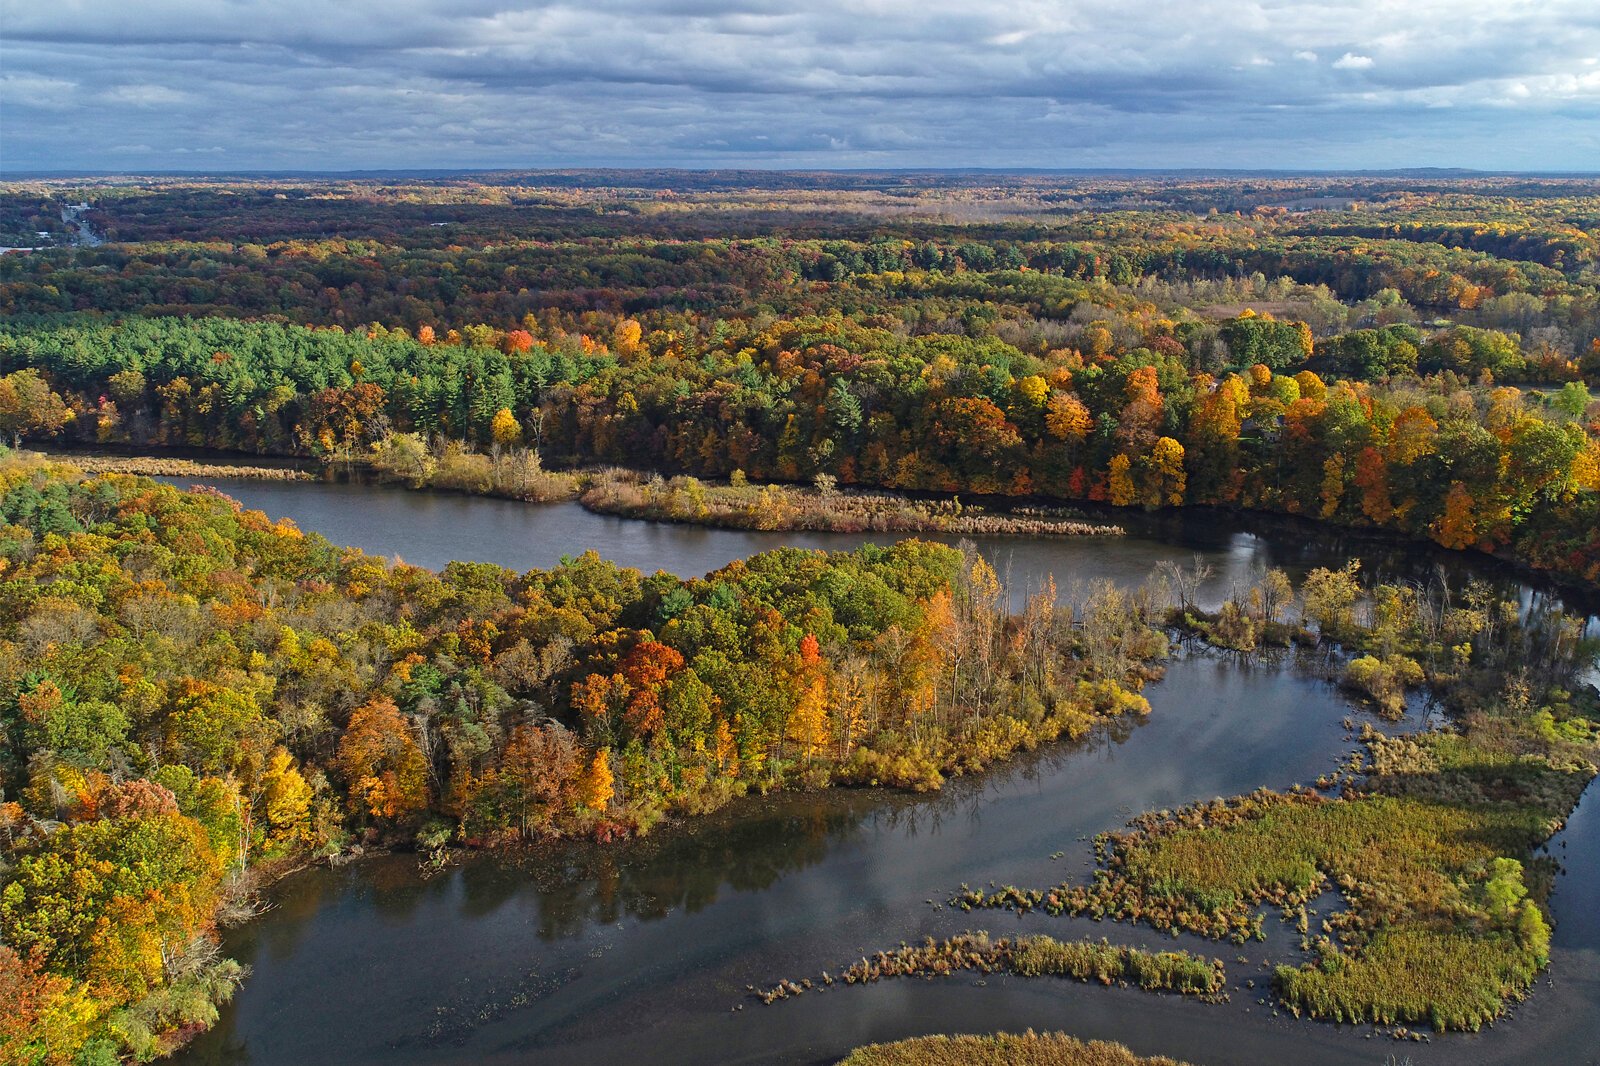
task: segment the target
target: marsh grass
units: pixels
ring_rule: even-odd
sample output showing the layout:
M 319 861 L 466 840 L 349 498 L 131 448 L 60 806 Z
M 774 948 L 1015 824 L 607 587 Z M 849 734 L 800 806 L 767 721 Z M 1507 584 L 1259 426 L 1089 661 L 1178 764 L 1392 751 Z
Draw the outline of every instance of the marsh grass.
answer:
M 1162 1056 L 1141 1058 L 1121 1044 L 1099 1041 L 1084 1042 L 1060 1033 L 1035 1034 L 1031 1030 L 1019 1035 L 1003 1034 L 976 1036 L 924 1036 L 891 1043 L 870 1045 L 854 1050 L 839 1066 L 1186 1066 L 1177 1060 Z
M 1261 936 L 1260 908 L 1269 903 L 1304 917 L 1305 904 L 1333 883 L 1342 893 L 1349 908 L 1329 918 L 1313 944 L 1315 961 L 1302 967 L 1280 966 L 1275 974 L 1279 994 L 1290 1009 L 1337 1021 L 1429 1024 L 1436 1028 L 1476 1030 L 1526 990 L 1548 959 L 1549 929 L 1539 903 L 1531 896 L 1521 860 L 1554 830 L 1567 806 L 1558 798 L 1572 795 L 1590 776 L 1583 771 L 1526 773 L 1526 763 L 1511 763 L 1512 776 L 1425 774 L 1422 795 L 1408 794 L 1409 782 L 1380 776 L 1375 783 L 1398 794 L 1371 791 L 1330 798 L 1311 791 L 1265 792 L 1142 818 L 1127 832 L 1107 835 L 1100 843 L 1105 865 L 1090 886 L 1064 885 L 1047 891 L 1004 888 L 992 893 L 966 892 L 955 901 L 964 908 L 997 906 L 1145 922 L 1157 928 L 1242 941 Z M 1458 741 L 1445 733 L 1436 742 L 1449 750 Z
M 681 475 L 670 479 L 613 469 L 583 475 L 585 488 L 580 501 L 589 510 L 629 517 L 740 529 L 846 532 L 935 533 L 966 535 L 1049 535 L 1068 536 L 1123 535 L 1122 527 L 1088 523 L 1064 509 L 1023 509 L 995 512 L 954 499 L 920 500 L 889 494 L 836 490 L 829 482 L 813 489 L 773 484 L 755 485 L 740 481 L 723 485 Z
M 313 474 L 292 467 L 203 462 L 183 457 L 62 454 L 46 453 L 44 457 L 50 461 L 69 464 L 87 474 L 123 474 L 152 477 L 236 478 L 241 479 L 287 481 L 313 481 Z
M 1263 908 L 1275 906 L 1298 924 L 1313 961 L 1276 968 L 1276 990 L 1286 1008 L 1324 1019 L 1476 1030 L 1525 993 L 1548 960 L 1550 930 L 1543 904 L 1550 872 L 1532 852 L 1558 828 L 1595 772 L 1600 746 L 1600 695 L 1577 684 L 1578 669 L 1593 653 L 1567 619 L 1521 615 L 1515 604 L 1493 604 L 1481 590 L 1469 590 L 1468 609 L 1453 607 L 1447 593 L 1429 601 L 1412 590 L 1379 586 L 1361 599 L 1353 565 L 1339 574 L 1313 574 L 1307 582 L 1302 620 L 1289 637 L 1297 643 L 1335 640 L 1349 658 L 1342 680 L 1391 716 L 1403 710 L 1406 690 L 1426 682 L 1451 715 L 1447 727 L 1390 738 L 1366 727 L 1337 794 L 1300 787 L 1284 792 L 1267 791 L 1141 816 L 1122 832 L 1103 834 L 1095 843 L 1101 866 L 1091 884 L 961 891 L 951 902 L 964 909 L 1000 908 L 1130 921 L 1242 943 L 1262 938 Z M 1173 614 L 1177 627 L 1236 650 L 1267 643 L 1274 615 L 1259 596 L 1219 615 Z M 1333 888 L 1348 904 L 1312 931 L 1308 903 Z
M 927 939 L 922 943 L 879 952 L 844 969 L 837 976 L 824 972 L 819 981 L 785 981 L 755 995 L 768 1005 L 837 982 L 849 985 L 875 983 L 888 978 L 948 976 L 961 971 L 1010 973 L 1025 978 L 1051 977 L 1208 997 L 1222 996 L 1226 980 L 1224 962 L 1181 951 L 1155 952 L 1098 941 L 1057 941 L 1047 936 L 991 939 L 986 932 L 964 933 L 945 940 Z

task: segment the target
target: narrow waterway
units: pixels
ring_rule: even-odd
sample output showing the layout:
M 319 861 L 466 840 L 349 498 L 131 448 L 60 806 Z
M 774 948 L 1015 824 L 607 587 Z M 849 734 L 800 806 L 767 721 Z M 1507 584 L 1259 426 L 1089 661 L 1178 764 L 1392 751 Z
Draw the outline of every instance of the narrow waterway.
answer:
M 574 502 L 542 505 L 448 493 L 421 492 L 351 480 L 316 482 L 217 478 L 169 477 L 158 479 L 182 487 L 209 486 L 275 518 L 285 517 L 336 542 L 437 570 L 453 560 L 491 562 L 516 570 L 557 566 L 562 558 L 593 549 L 603 558 L 650 573 L 662 569 L 683 576 L 698 576 L 752 554 L 787 546 L 843 551 L 865 543 L 893 543 L 897 534 L 744 531 L 637 520 L 593 513 Z M 947 542 L 973 540 L 1019 598 L 1052 575 L 1065 593 L 1076 583 L 1107 579 L 1131 587 L 1149 578 L 1158 563 L 1167 559 L 1187 568 L 1198 558 L 1214 572 L 1201 591 L 1201 603 L 1215 607 L 1233 588 L 1250 586 L 1266 568 L 1281 568 L 1297 581 L 1315 567 L 1337 568 L 1356 557 L 1370 579 L 1428 583 L 1442 576 L 1457 591 L 1473 580 L 1485 581 L 1530 606 L 1544 601 L 1559 606 L 1564 598 L 1550 586 L 1519 580 L 1499 561 L 1470 553 L 1446 552 L 1384 536 L 1269 518 L 1234 518 L 1201 511 L 1151 513 L 1117 512 L 1111 519 L 1129 529 L 1128 537 L 926 537 Z M 1575 607 L 1592 612 L 1598 605 L 1583 601 Z
M 1091 837 L 1145 810 L 1315 779 L 1355 745 L 1345 721 L 1368 721 L 1330 686 L 1294 665 L 1199 653 L 1181 655 L 1150 693 L 1154 713 L 1073 745 L 1058 745 L 928 797 L 846 790 L 755 799 L 621 847 L 574 846 L 474 858 L 429 878 L 406 856 L 309 871 L 282 883 L 267 916 L 228 935 L 228 949 L 255 970 L 218 1025 L 179 1057 L 184 1064 L 708 1062 L 827 1063 L 860 1043 L 930 1032 L 1059 1029 L 1207 1064 L 1295 1061 L 1299 1064 L 1380 1063 L 1395 1052 L 1418 1063 L 1600 1062 L 1600 808 L 1593 789 L 1551 850 L 1566 866 L 1551 901 L 1557 922 L 1553 966 L 1533 998 L 1485 1033 L 1398 1046 L 1366 1027 L 1341 1027 L 1276 1016 L 1258 1001 L 1262 976 L 1295 940 L 1273 928 L 1267 944 L 1240 948 L 1183 938 L 1183 946 L 1228 959 L 1234 994 L 1226 1005 L 1049 980 L 965 977 L 838 988 L 764 1008 L 744 989 L 837 969 L 880 947 L 976 927 L 1170 944 L 1148 929 L 1035 916 L 960 913 L 938 905 L 962 883 L 1044 884 L 1090 873 Z M 595 516 L 572 504 L 548 507 L 347 484 L 232 481 L 212 483 L 247 504 L 343 542 L 433 567 L 457 557 L 527 569 L 591 548 L 623 564 L 695 575 L 782 543 L 836 549 L 874 538 L 716 531 Z M 1357 555 L 1384 577 L 1513 580 L 1489 564 L 1387 543 L 1291 530 L 1253 534 L 1222 522 L 1176 517 L 1137 525 L 1128 538 L 995 538 L 979 545 L 1018 586 L 1103 579 L 1137 584 L 1159 559 L 1201 556 L 1217 569 L 1204 597 L 1214 601 L 1267 565 L 1299 573 Z M 1524 603 L 1548 595 L 1522 586 Z

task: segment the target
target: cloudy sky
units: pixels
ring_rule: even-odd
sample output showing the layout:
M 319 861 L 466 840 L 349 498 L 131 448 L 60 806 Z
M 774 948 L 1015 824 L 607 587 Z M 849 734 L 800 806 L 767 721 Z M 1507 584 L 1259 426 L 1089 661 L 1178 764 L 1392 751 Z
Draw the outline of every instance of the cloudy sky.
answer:
M 197 170 L 606 165 L 1369 168 L 1447 166 L 1524 170 L 1600 169 L 1600 0 L 609 0 L 569 3 L 522 0 L 0 0 L 0 169 Z

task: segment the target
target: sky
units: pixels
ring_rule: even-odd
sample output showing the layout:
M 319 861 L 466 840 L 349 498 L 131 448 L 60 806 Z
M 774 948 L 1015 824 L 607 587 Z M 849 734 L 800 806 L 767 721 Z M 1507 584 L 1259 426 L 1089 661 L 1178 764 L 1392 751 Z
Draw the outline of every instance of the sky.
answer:
M 1600 170 L 1600 0 L 770 0 L 591 0 L 585 4 L 509 0 L 0 0 L 0 170 L 198 171 L 615 166 L 855 168 L 966 167 L 1376 169 L 1441 165 L 1491 170 Z

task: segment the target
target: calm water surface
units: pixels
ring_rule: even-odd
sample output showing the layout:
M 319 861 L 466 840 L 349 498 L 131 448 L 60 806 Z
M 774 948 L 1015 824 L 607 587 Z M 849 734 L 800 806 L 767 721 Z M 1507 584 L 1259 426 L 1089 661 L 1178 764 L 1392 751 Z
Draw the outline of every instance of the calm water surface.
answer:
M 321 483 L 238 479 L 160 478 L 176 486 L 210 486 L 275 518 L 285 517 L 334 541 L 437 570 L 452 560 L 491 562 L 517 570 L 554 567 L 566 556 L 593 549 L 603 558 L 650 573 L 660 569 L 696 577 L 742 557 L 785 546 L 843 551 L 865 543 L 893 543 L 893 534 L 755 532 L 642 521 L 591 513 L 575 502 L 541 505 L 454 494 L 422 492 L 345 480 Z M 1235 586 L 1249 586 L 1264 568 L 1281 567 L 1297 580 L 1315 566 L 1339 567 L 1352 558 L 1362 559 L 1364 574 L 1384 580 L 1429 581 L 1442 572 L 1455 589 L 1482 578 L 1529 604 L 1561 598 L 1548 587 L 1517 580 L 1499 561 L 1466 553 L 1448 553 L 1378 535 L 1262 517 L 1238 520 L 1200 511 L 1153 514 L 1118 512 L 1109 519 L 1129 529 L 1127 537 L 971 537 L 1019 596 L 1052 574 L 1064 590 L 1073 582 L 1107 578 L 1132 587 L 1148 578 L 1159 561 L 1174 560 L 1187 568 L 1198 555 L 1215 571 L 1201 598 L 1215 605 Z M 1588 613 L 1600 609 L 1600 602 L 1575 604 Z M 959 538 L 929 536 L 953 544 Z
M 1533 997 L 1490 1031 L 1398 1047 L 1370 1030 L 1278 1018 L 1257 1000 L 1270 961 L 1295 957 L 1296 936 L 1269 919 L 1269 942 L 1242 948 L 1182 938 L 1179 944 L 1228 959 L 1233 998 L 1226 1006 L 1067 982 L 968 977 L 841 988 L 764 1008 L 744 988 L 818 974 L 900 941 L 976 928 L 1094 936 L 1154 945 L 1174 942 L 1147 929 L 1035 915 L 963 914 L 937 905 L 962 883 L 1044 884 L 1090 874 L 1090 837 L 1145 810 L 1314 779 L 1355 745 L 1345 719 L 1364 720 L 1335 690 L 1287 662 L 1249 662 L 1201 652 L 1178 657 L 1150 693 L 1153 714 L 1075 745 L 1059 745 L 928 797 L 847 790 L 746 800 L 721 813 L 615 848 L 580 846 L 479 857 L 429 879 L 405 856 L 298 874 L 279 887 L 274 911 L 228 936 L 228 949 L 255 971 L 218 1025 L 178 1058 L 187 1066 L 228 1063 L 828 1063 L 858 1044 L 929 1032 L 1058 1029 L 1203 1063 L 1380 1063 L 1396 1051 L 1418 1063 L 1600 1062 L 1600 800 L 1593 789 L 1550 849 L 1567 867 L 1551 900 L 1557 922 L 1553 966 Z M 592 515 L 573 505 L 542 506 L 342 484 L 217 481 L 231 496 L 339 541 L 433 567 L 455 558 L 541 568 L 589 548 L 626 565 L 695 575 L 780 544 L 840 549 L 876 537 L 758 534 L 643 523 Z M 1439 566 L 1454 584 L 1475 576 L 1510 583 L 1494 566 L 1362 538 L 1288 530 L 1254 536 L 1224 522 L 1178 518 L 1138 519 L 1133 536 L 1115 539 L 988 539 L 979 546 L 1021 588 L 1044 579 L 1142 581 L 1159 559 L 1204 556 L 1218 571 L 1205 596 L 1214 601 L 1265 565 L 1295 573 L 1358 556 L 1382 576 L 1427 579 Z M 1526 604 L 1548 595 L 1519 585 Z

